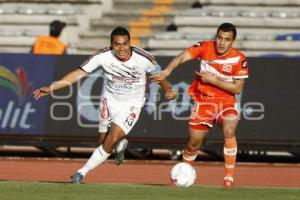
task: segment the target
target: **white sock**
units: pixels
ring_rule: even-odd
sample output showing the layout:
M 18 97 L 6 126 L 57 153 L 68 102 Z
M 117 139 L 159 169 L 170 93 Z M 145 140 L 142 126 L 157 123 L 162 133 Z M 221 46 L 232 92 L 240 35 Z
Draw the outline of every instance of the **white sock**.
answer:
M 91 170 L 93 169 L 102 163 L 108 158 L 110 154 L 104 151 L 104 148 L 103 150 L 102 145 L 101 145 L 96 149 L 95 150 L 92 155 L 83 167 L 77 171 L 80 173 L 84 176 Z
M 127 143 L 128 142 L 126 138 L 124 138 L 120 140 L 115 146 L 115 151 L 118 152 L 122 151 L 125 147 L 126 149 L 125 143 Z

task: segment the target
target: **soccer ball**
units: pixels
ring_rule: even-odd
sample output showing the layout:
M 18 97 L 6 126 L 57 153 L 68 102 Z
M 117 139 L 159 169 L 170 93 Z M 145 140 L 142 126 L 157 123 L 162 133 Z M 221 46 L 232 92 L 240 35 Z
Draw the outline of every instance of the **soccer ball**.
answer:
M 192 185 L 195 182 L 196 178 L 196 172 L 193 166 L 192 165 L 185 162 L 180 162 L 173 166 L 173 167 L 171 170 L 171 181 L 175 186 L 180 187 L 188 187 Z

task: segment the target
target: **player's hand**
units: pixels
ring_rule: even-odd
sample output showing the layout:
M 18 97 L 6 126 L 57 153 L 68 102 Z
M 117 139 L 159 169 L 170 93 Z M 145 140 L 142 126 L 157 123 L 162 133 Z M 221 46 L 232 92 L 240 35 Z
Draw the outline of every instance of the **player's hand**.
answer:
M 50 92 L 50 88 L 48 87 L 44 87 L 40 88 L 36 90 L 33 92 L 34 98 L 36 100 L 37 100 L 43 96 L 48 95 Z
M 170 74 L 170 72 L 166 69 L 161 71 L 157 73 L 156 73 L 151 76 L 150 75 L 150 80 L 153 82 L 159 83 L 166 79 Z
M 172 90 L 171 90 L 165 93 L 165 99 L 168 100 L 172 100 L 176 98 L 177 98 L 178 95 L 176 91 Z
M 201 72 L 196 71 L 195 72 L 200 78 L 203 83 L 207 83 L 212 84 L 217 80 L 215 76 L 212 74 L 208 72 L 200 71 Z

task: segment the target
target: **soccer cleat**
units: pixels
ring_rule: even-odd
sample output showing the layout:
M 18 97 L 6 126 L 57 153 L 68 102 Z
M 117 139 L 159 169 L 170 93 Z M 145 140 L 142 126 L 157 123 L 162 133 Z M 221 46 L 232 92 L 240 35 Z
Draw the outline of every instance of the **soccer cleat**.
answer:
M 225 189 L 232 189 L 234 184 L 233 182 L 233 178 L 231 177 L 226 177 L 224 178 L 223 187 Z
M 125 138 L 124 138 L 118 142 L 115 149 L 115 164 L 117 165 L 121 165 L 123 162 L 125 158 L 125 155 L 124 155 L 126 147 L 128 146 L 128 140 Z M 120 149 L 117 148 L 122 144 L 122 148 Z
M 81 173 L 77 172 L 71 176 L 71 183 L 76 184 L 82 184 L 83 182 L 82 183 L 83 179 L 83 175 Z

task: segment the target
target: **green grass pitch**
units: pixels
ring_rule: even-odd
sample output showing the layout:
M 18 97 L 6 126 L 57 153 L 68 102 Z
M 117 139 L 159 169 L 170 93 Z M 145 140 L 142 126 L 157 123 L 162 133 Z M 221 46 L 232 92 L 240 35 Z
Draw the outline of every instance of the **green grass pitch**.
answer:
M 121 184 L 89 184 L 75 185 L 67 183 L 28 182 L 12 181 L 0 181 L 0 200 L 61 200 L 59 199 L 68 200 L 119 200 L 201 200 L 279 200 L 300 200 L 300 188 L 255 188 L 237 187 L 231 190 L 225 190 L 221 187 L 209 186 L 195 186 L 187 188 L 179 188 L 156 185 Z

